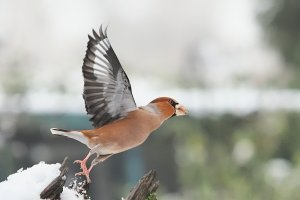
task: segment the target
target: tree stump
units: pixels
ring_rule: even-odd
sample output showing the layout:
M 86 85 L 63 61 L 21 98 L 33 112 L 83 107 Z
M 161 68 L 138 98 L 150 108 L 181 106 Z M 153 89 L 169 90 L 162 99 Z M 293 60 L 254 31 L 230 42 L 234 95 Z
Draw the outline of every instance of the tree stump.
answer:
M 66 176 L 69 170 L 69 169 L 66 164 L 67 164 L 68 157 L 65 157 L 63 161 L 59 170 L 61 171 L 60 175 L 53 180 L 40 194 L 40 197 L 41 199 L 60 200 L 60 194 L 62 193 L 65 182 L 67 177 Z
M 156 181 L 156 172 L 153 170 L 151 170 L 140 179 L 136 185 L 131 191 L 127 198 L 124 199 L 127 200 L 146 200 L 146 198 L 155 193 L 159 186 L 159 181 Z M 156 200 L 156 197 L 155 198 Z
M 147 199 L 152 200 L 156 199 L 155 193 L 159 185 L 159 181 L 155 180 L 156 178 L 156 172 L 153 170 L 151 170 L 141 178 L 126 198 L 121 200 L 145 200 Z M 53 180 L 40 194 L 40 198 L 43 199 L 56 200 L 60 200 L 60 195 L 62 192 L 67 178 L 67 174 L 69 170 L 67 163 L 68 158 L 66 156 L 60 168 L 61 174 Z M 85 199 L 89 199 L 87 192 L 88 192 L 89 186 L 88 182 L 84 180 L 85 181 L 80 181 L 76 177 L 69 185 L 68 187 L 75 190 L 80 194 L 83 194 Z

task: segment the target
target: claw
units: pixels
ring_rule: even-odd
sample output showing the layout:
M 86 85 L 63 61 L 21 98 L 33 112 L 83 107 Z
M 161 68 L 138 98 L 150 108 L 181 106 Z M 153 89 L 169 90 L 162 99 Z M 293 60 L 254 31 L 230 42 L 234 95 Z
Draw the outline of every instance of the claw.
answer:
M 82 160 L 76 160 L 72 163 L 76 163 L 80 164 L 80 168 L 82 169 L 82 172 L 76 173 L 75 176 L 79 176 L 82 175 L 86 176 L 86 178 L 89 184 L 90 182 L 91 184 L 91 178 L 90 180 L 89 174 L 92 168 L 91 166 L 88 170 L 86 164 L 86 163 L 89 158 L 92 154 L 90 151 L 87 156 Z
M 74 174 L 76 175 L 74 176 L 78 176 L 85 175 L 84 172 L 79 172 Z
M 91 180 L 89 176 L 90 170 L 91 169 L 87 169 L 86 165 L 86 161 L 85 159 L 83 160 L 76 160 L 72 163 L 76 163 L 80 164 L 80 166 L 82 170 L 82 172 L 79 172 L 75 174 L 75 176 L 79 176 L 82 175 L 86 176 L 86 178 L 89 184 L 91 181 Z
M 78 163 L 82 163 L 84 161 L 79 160 L 75 160 L 73 163 L 73 164 Z
M 84 171 L 88 170 L 87 169 L 86 164 L 86 160 L 76 160 L 72 163 L 76 163 L 80 164 L 81 169 Z
M 91 180 L 89 176 L 89 171 L 87 170 L 88 171 L 83 172 L 85 171 L 81 172 L 79 172 L 74 175 L 77 176 L 82 176 L 80 175 L 85 176 L 86 176 L 86 178 L 89 184 L 90 182 L 91 184 Z

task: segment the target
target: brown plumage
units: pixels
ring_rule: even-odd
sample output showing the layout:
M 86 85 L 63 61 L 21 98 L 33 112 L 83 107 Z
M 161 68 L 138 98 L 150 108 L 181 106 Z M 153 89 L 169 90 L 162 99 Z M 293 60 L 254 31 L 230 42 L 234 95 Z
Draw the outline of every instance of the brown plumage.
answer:
M 94 38 L 89 36 L 88 47 L 82 68 L 84 79 L 84 90 L 83 95 L 85 102 L 87 113 L 91 115 L 91 120 L 96 128 L 91 130 L 71 131 L 54 128 L 51 129 L 52 134 L 61 135 L 77 140 L 88 146 L 90 150 L 87 156 L 82 160 L 74 161 L 81 165 L 82 171 L 75 175 L 85 175 L 90 183 L 89 174 L 93 167 L 100 162 L 102 162 L 113 154 L 119 153 L 135 147 L 143 143 L 153 131 L 160 127 L 163 122 L 173 116 L 186 115 L 187 113 L 186 109 L 175 100 L 168 97 L 162 97 L 155 99 L 145 106 L 137 107 L 134 101 L 129 80 L 113 50 L 107 37 L 105 30 L 105 35 L 100 26 L 99 35 L 93 30 Z M 85 166 L 89 157 L 96 152 L 97 156 L 93 161 L 89 169 Z

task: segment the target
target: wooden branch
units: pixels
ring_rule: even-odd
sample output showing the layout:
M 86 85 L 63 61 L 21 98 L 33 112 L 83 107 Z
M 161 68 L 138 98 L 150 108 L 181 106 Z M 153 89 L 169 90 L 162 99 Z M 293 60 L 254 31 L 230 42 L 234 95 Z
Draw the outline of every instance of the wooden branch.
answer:
M 60 194 L 62 193 L 64 184 L 65 184 L 67 176 L 66 178 L 66 176 L 69 170 L 68 166 L 67 168 L 67 163 L 68 157 L 65 157 L 63 161 L 59 170 L 61 171 L 60 175 L 53 180 L 40 194 L 40 198 L 42 199 L 59 200 L 60 198 Z
M 154 193 L 155 193 L 158 188 L 159 184 L 159 181 L 156 181 L 156 172 L 153 170 L 151 170 L 141 178 L 134 188 L 133 188 L 128 196 L 125 200 L 144 200 L 150 195 Z
M 85 177 L 83 181 L 82 178 L 77 176 L 74 177 L 76 178 L 72 180 L 68 186 L 68 188 L 75 190 L 77 193 L 83 195 L 83 198 L 86 199 L 90 199 L 88 193 L 90 184 L 89 186 L 89 184 L 86 179 Z
M 147 198 L 151 199 L 156 199 L 154 195 L 159 185 L 159 181 L 156 181 L 156 172 L 153 170 L 151 170 L 141 178 L 135 186 L 130 192 L 127 198 L 123 200 L 146 200 Z M 60 200 L 60 194 L 62 193 L 66 180 L 69 169 L 67 163 L 68 157 L 65 157 L 59 170 L 61 171 L 60 175 L 53 180 L 40 194 L 40 198 L 43 199 L 56 200 Z M 83 181 L 76 177 L 69 185 L 68 187 L 75 190 L 80 194 L 84 195 L 84 199 L 89 199 L 87 194 L 89 187 L 88 181 L 84 180 Z

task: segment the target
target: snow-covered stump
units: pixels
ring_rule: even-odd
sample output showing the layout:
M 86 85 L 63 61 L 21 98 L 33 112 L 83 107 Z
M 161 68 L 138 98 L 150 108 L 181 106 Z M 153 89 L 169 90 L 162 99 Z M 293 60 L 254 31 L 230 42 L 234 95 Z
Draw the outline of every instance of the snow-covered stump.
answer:
M 69 169 L 66 164 L 68 159 L 67 156 L 62 163 L 60 168 L 58 169 L 61 171 L 58 177 L 55 178 L 40 194 L 40 198 L 43 199 L 60 199 L 60 194 L 61 194 L 63 190 L 63 186 L 65 185 L 66 177 L 69 170 Z
M 24 170 L 22 168 L 13 174 L 8 176 L 7 180 L 0 182 L 0 199 L 23 200 L 43 199 L 54 200 L 86 200 L 90 199 L 87 194 L 89 187 L 89 185 L 86 180 L 82 180 L 79 178 L 75 177 L 67 187 L 64 187 L 69 169 L 67 163 L 68 158 L 66 157 L 62 163 L 48 164 L 42 162 Z M 151 170 L 141 178 L 135 186 L 130 192 L 126 199 L 127 200 L 143 200 L 147 199 L 152 200 L 156 200 L 156 190 L 158 189 L 159 183 L 156 179 L 156 171 Z
M 7 180 L 0 182 L 0 189 L 1 199 L 21 200 L 29 200 L 45 198 L 50 199 L 73 200 L 87 200 L 86 191 L 83 192 L 82 187 L 83 184 L 79 183 L 75 179 L 72 183 L 72 187 L 64 187 L 68 170 L 66 163 L 67 159 L 66 157 L 63 163 L 49 164 L 42 162 L 24 170 L 22 168 L 13 174 L 8 176 Z M 77 192 L 81 190 L 81 193 Z
M 50 200 L 54 199 L 61 200 L 60 195 L 63 191 L 64 186 L 66 181 L 69 168 L 67 165 L 68 158 L 66 156 L 64 160 L 62 163 L 60 168 L 58 169 L 61 171 L 58 177 L 55 178 L 40 194 L 40 198 L 42 199 L 46 199 Z M 89 184 L 85 181 L 78 181 L 77 177 L 69 184 L 68 188 L 73 190 L 77 192 L 79 194 L 85 199 L 89 199 L 88 195 L 87 194 L 89 186 Z

